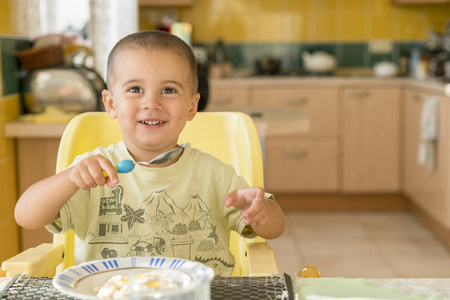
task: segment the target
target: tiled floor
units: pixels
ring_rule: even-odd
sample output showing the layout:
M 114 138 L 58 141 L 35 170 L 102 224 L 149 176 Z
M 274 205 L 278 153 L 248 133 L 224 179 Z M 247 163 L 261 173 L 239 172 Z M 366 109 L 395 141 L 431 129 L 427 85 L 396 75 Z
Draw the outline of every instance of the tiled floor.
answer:
M 270 247 L 274 249 L 279 271 L 291 275 L 297 274 L 301 267 L 312 265 L 318 267 L 323 276 L 330 277 L 363 278 L 433 278 L 450 277 L 450 250 L 433 235 L 412 213 L 406 212 L 308 212 L 285 212 L 287 224 L 285 232 L 280 238 L 268 241 Z

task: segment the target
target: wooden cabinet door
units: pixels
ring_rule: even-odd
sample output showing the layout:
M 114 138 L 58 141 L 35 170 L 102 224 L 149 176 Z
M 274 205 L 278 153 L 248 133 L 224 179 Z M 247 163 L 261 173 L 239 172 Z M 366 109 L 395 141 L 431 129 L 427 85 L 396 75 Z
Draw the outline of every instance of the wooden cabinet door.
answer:
M 403 140 L 404 148 L 403 166 L 404 180 L 404 184 L 403 189 L 408 198 L 434 218 L 440 223 L 450 229 L 450 201 L 446 193 L 449 184 L 448 179 L 449 160 L 448 136 L 448 102 L 450 100 L 440 96 L 433 96 L 439 98 L 438 132 L 438 136 L 435 155 L 436 159 L 436 164 L 434 170 L 428 170 L 426 165 L 422 165 L 418 163 L 418 151 L 421 133 L 421 115 L 424 102 L 426 98 L 432 96 L 431 94 L 406 90 L 404 100 L 404 116 L 403 120 L 404 132 Z
M 295 135 L 287 136 L 278 136 L 268 137 L 266 141 L 266 148 L 265 152 L 266 156 L 265 177 L 266 181 L 265 185 L 267 190 L 273 192 L 338 192 L 338 145 L 337 138 L 320 139 L 306 138 Z
M 343 111 L 342 118 L 343 122 L 342 145 L 343 160 L 342 175 L 342 187 L 344 192 L 400 192 L 399 156 L 400 152 L 400 91 L 396 88 L 389 89 L 385 88 L 368 89 L 364 88 L 349 88 L 342 89 L 343 95 Z
M 250 92 L 250 102 L 253 107 L 268 107 L 292 109 L 300 110 L 301 114 L 308 118 L 310 129 L 301 135 L 309 136 L 334 136 L 338 135 L 339 129 L 339 93 L 337 88 L 326 88 L 322 89 L 312 88 L 284 88 L 262 87 L 254 87 Z
M 237 87 L 231 86 L 229 87 L 211 87 L 209 101 L 208 99 L 207 110 L 226 110 L 230 108 L 249 107 L 249 98 L 248 87 Z

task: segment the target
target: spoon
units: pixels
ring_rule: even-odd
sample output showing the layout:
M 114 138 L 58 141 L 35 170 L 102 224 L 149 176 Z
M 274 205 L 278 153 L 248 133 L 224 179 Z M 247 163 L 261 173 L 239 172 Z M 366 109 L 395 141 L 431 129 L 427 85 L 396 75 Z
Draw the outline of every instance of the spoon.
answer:
M 115 167 L 116 171 L 119 173 L 126 173 L 131 172 L 134 168 L 136 164 L 147 166 L 156 166 L 163 165 L 171 161 L 179 155 L 184 149 L 183 147 L 177 147 L 164 153 L 159 155 L 148 162 L 135 162 L 129 159 L 120 161 Z M 108 174 L 103 170 L 103 175 L 108 178 Z

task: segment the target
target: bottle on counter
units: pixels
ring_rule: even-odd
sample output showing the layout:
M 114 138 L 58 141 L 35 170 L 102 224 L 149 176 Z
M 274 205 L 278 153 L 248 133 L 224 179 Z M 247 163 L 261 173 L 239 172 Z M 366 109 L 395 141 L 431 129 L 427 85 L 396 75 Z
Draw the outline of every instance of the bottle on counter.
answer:
M 218 78 L 227 76 L 232 71 L 232 67 L 228 59 L 224 42 L 222 38 L 218 38 L 215 44 L 211 49 L 210 55 L 210 60 L 211 62 L 209 66 L 209 76 L 213 78 Z
M 424 79 L 426 76 L 426 65 L 424 60 L 422 60 L 421 45 L 418 43 L 414 43 L 411 53 L 409 68 L 410 76 L 417 79 Z
M 408 76 L 409 74 L 409 54 L 404 50 L 402 50 L 398 59 L 398 75 L 401 76 Z

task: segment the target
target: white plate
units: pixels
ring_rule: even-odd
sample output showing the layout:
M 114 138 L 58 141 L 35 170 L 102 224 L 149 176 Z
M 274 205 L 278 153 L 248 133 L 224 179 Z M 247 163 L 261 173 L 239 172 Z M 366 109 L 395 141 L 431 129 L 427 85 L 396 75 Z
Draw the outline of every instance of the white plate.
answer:
M 167 274 L 178 283 L 181 289 L 160 292 L 153 297 L 161 299 L 165 296 L 171 297 L 184 295 L 188 298 L 199 299 L 199 295 L 209 297 L 210 289 L 210 283 L 214 276 L 214 271 L 209 267 L 197 262 L 169 257 L 128 257 L 126 258 L 115 258 L 93 261 L 84 263 L 71 267 L 56 275 L 53 280 L 53 286 L 64 294 L 75 297 L 86 299 L 98 299 L 95 295 L 98 290 L 113 276 L 119 274 L 130 278 L 140 273 L 152 271 Z M 152 298 L 151 294 L 148 298 Z

